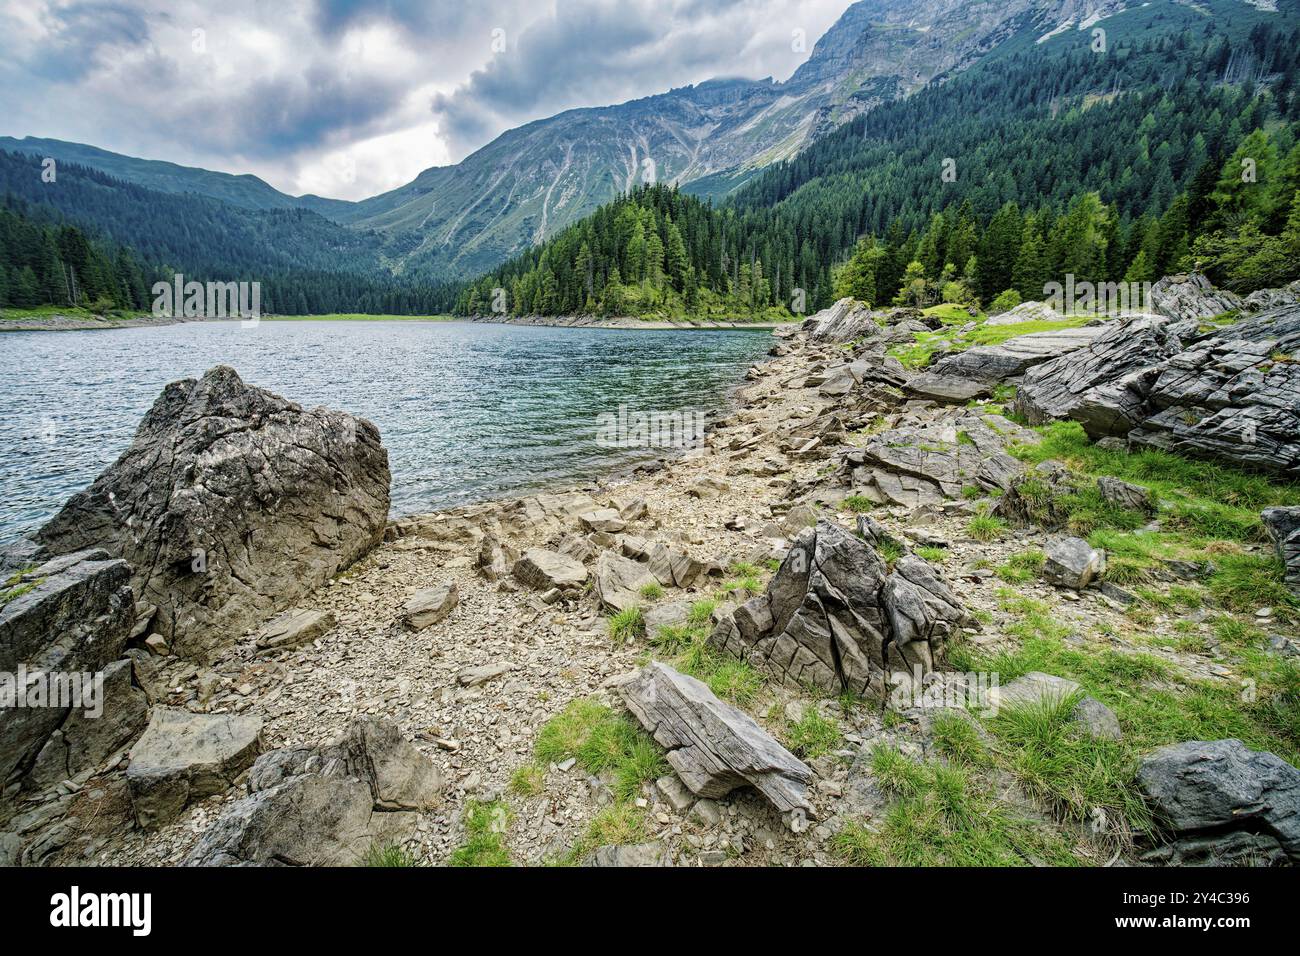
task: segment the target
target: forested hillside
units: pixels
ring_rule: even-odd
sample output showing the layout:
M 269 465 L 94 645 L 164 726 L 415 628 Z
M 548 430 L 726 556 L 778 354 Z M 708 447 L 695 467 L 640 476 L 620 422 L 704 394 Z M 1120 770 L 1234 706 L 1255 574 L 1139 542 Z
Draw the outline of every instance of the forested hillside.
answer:
M 375 236 L 341 227 L 306 209 L 250 210 L 205 196 L 159 192 L 128 183 L 89 168 L 61 162 L 54 182 L 44 182 L 40 157 L 0 151 L 0 200 L 12 214 L 37 227 L 15 230 L 1 261 L 8 289 L 22 287 L 18 298 L 0 298 L 0 306 L 30 301 L 23 269 L 33 270 L 42 304 L 64 305 L 85 304 L 84 298 L 68 298 L 61 283 L 48 281 L 41 232 L 73 225 L 108 248 L 126 245 L 145 277 L 171 277 L 176 271 L 198 280 L 261 281 L 263 310 L 291 314 L 316 314 L 340 311 L 403 314 L 427 314 L 446 310 L 454 296 L 454 287 L 394 278 L 385 268 Z M 140 308 L 137 295 L 109 296 L 119 308 Z
M 1043 281 L 1071 272 L 1081 280 L 1142 280 L 1195 262 L 1226 286 L 1244 292 L 1296 276 L 1296 192 L 1300 185 L 1298 66 L 1300 30 L 1259 25 L 1247 35 L 1228 35 L 1209 21 L 1201 29 L 1162 34 L 1156 22 L 1117 37 L 1103 56 L 1090 49 L 1086 34 L 1051 56 L 1034 45 L 991 60 L 961 76 L 859 118 L 786 163 L 774 166 L 716 209 L 662 188 L 641 189 L 473 284 L 457 303 L 461 312 L 487 311 L 495 288 L 506 289 L 507 309 L 521 313 L 754 314 L 791 307 L 798 290 L 806 290 L 805 310 L 820 309 L 848 290 L 870 301 L 990 300 L 1009 289 L 1041 298 Z

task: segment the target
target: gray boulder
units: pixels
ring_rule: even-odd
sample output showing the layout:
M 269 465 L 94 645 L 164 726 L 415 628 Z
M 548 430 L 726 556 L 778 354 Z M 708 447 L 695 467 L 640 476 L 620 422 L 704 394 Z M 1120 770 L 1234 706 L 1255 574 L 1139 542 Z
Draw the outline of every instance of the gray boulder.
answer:
M 930 367 L 932 375 L 992 383 L 996 383 L 1025 374 L 1029 369 L 1077 351 L 1089 345 L 1107 330 L 1108 325 L 1099 325 L 1034 333 L 1018 336 L 998 345 L 977 347 L 945 356 Z
M 266 651 L 275 651 L 294 647 L 314 641 L 335 627 L 336 620 L 332 612 L 301 608 L 292 608 L 283 612 L 264 625 L 257 637 L 257 648 Z
M 88 713 L 84 708 L 72 708 L 62 723 L 43 744 L 28 775 L 26 785 L 35 790 L 47 789 L 99 769 L 109 757 L 119 752 L 144 730 L 149 718 L 148 703 L 145 693 L 133 684 L 133 665 L 127 658 L 110 663 L 102 670 L 103 686 L 99 714 Z
M 342 740 L 314 748 L 291 748 L 262 754 L 249 773 L 249 795 L 232 803 L 187 856 L 186 865 L 344 866 L 359 863 L 371 847 L 404 840 L 413 835 L 418 812 L 433 809 L 439 804 L 444 783 L 435 764 L 415 748 L 390 722 L 366 717 L 355 720 Z
M 1203 274 L 1194 272 L 1163 277 L 1152 286 L 1149 305 L 1153 312 L 1178 320 L 1186 320 L 1211 318 L 1226 312 L 1242 308 L 1244 303 L 1241 297 L 1229 291 L 1216 289 Z
M 1126 438 L 1130 446 L 1156 447 L 1191 457 L 1230 460 L 1243 467 L 1295 477 L 1300 474 L 1300 363 L 1291 359 L 1300 349 L 1300 306 L 1292 305 L 1268 311 L 1231 325 L 1209 329 L 1182 330 L 1146 316 L 1122 322 L 1087 348 L 1030 370 L 1015 399 L 1017 411 L 1035 424 L 1062 417 L 1078 420 L 1093 439 Z
M 1138 768 L 1137 781 L 1142 794 L 1162 824 L 1169 828 L 1176 840 L 1186 837 L 1217 837 L 1242 831 L 1270 837 L 1292 862 L 1300 862 L 1300 771 L 1272 753 L 1251 751 L 1238 739 L 1211 741 L 1192 741 L 1163 747 L 1147 756 Z
M 365 554 L 381 540 L 390 502 L 388 456 L 372 423 L 320 407 L 310 411 L 267 391 L 244 384 L 232 368 L 217 366 L 198 380 L 189 379 L 168 385 L 143 420 L 129 449 L 87 489 L 71 497 L 59 514 L 37 532 L 35 540 L 50 553 L 63 554 L 99 546 L 131 563 L 136 600 L 159 607 L 153 627 L 178 654 L 201 659 L 210 657 L 215 647 L 289 606 Z
M 805 321 L 804 328 L 808 330 L 810 341 L 821 343 L 840 343 L 862 338 L 875 338 L 881 331 L 874 314 L 866 305 L 851 298 L 844 298 Z
M 616 613 L 646 603 L 640 592 L 643 587 L 659 583 L 646 565 L 610 552 L 602 552 L 597 561 L 594 573 L 596 595 L 601 606 Z
M 137 823 L 144 828 L 160 827 L 176 818 L 192 802 L 227 790 L 239 775 L 252 764 L 262 749 L 262 722 L 260 718 L 249 716 L 196 714 L 181 710 L 159 706 L 154 709 L 145 733 L 131 750 L 127 778 Z
M 623 685 L 622 695 L 630 711 L 667 752 L 667 759 L 688 789 L 698 797 L 720 799 L 738 787 L 752 786 L 781 812 L 812 812 L 806 793 L 813 772 L 766 733 L 748 714 L 718 699 L 704 684 L 659 662 L 653 662 L 642 669 L 633 680 Z
M 1104 552 L 1095 549 L 1085 540 L 1074 537 L 1056 537 L 1048 540 L 1044 549 L 1046 557 L 1043 567 L 1043 576 L 1049 583 L 1077 591 L 1083 589 L 1102 576 L 1106 564 Z
M 548 590 L 552 588 L 567 590 L 579 588 L 587 581 L 588 572 L 581 562 L 565 555 L 544 549 L 534 548 L 526 551 L 513 567 L 513 576 L 526 586 L 539 590 Z
M 643 844 L 602 846 L 593 851 L 586 865 L 594 867 L 664 867 L 671 865 L 669 853 L 665 845 L 657 841 Z
M 1293 592 L 1300 594 L 1300 506 L 1267 508 L 1262 512 L 1261 518 L 1280 559 L 1284 565 L 1284 579 Z

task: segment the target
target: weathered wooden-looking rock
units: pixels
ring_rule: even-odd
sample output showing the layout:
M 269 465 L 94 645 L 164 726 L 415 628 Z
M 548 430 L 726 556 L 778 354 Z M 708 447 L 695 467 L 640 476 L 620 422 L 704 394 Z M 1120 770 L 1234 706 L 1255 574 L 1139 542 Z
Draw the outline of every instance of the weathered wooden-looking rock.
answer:
M 53 555 L 99 546 L 131 563 L 136 600 L 158 606 L 154 627 L 181 656 L 208 659 L 216 647 L 289 606 L 365 554 L 382 540 L 389 504 L 389 462 L 375 425 L 347 414 L 322 408 L 309 410 L 263 389 L 246 385 L 232 368 L 218 365 L 198 380 L 188 379 L 168 385 L 143 420 L 129 449 L 88 488 L 70 498 L 58 515 L 36 533 L 36 542 Z
M 750 716 L 717 698 L 706 685 L 659 662 L 651 662 L 621 689 L 627 706 L 658 743 L 668 750 L 667 758 L 688 788 L 699 797 L 720 798 L 740 786 L 752 785 L 781 812 L 812 811 L 806 793 L 813 772 L 761 728 Z

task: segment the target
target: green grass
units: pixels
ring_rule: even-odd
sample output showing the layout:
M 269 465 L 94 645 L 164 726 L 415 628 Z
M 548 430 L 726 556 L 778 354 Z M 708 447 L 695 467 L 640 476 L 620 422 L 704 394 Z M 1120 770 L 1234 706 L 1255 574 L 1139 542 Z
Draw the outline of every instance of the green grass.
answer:
M 587 772 L 597 776 L 609 772 L 614 782 L 611 787 L 617 799 L 626 799 L 638 792 L 642 784 L 663 775 L 668 769 L 661 750 L 647 734 L 629 718 L 590 698 L 574 702 L 545 724 L 539 733 L 534 752 L 538 764 L 560 763 L 572 758 Z
M 413 854 L 399 845 L 391 844 L 375 845 L 370 848 L 363 859 L 361 865 L 370 868 L 399 868 L 418 867 L 424 864 Z
M 876 745 L 871 754 L 871 771 L 892 802 L 874 829 L 857 822 L 849 822 L 831 839 L 832 850 L 849 864 L 863 866 L 1024 866 L 1040 861 L 1062 866 L 1078 863 L 1063 840 L 1051 830 L 1018 817 L 1000 804 L 990 789 L 983 786 L 974 767 L 959 760 L 916 762 L 890 747 Z
M 1300 505 L 1300 484 L 1236 469 L 1227 463 L 1188 459 L 1156 449 L 1145 449 L 1130 453 L 1103 449 L 1091 443 L 1078 422 L 1057 422 L 1038 429 L 1043 438 L 1040 444 L 1015 446 L 1010 450 L 1023 461 L 1034 464 L 1050 459 L 1061 460 L 1075 470 L 1091 475 L 1110 475 L 1146 487 L 1160 499 L 1161 520 L 1169 526 L 1199 537 L 1233 540 L 1263 540 L 1264 534 L 1258 513 L 1270 505 Z
M 611 615 L 608 622 L 608 627 L 611 638 L 617 643 L 622 643 L 636 638 L 645 636 L 645 623 L 642 610 L 637 605 Z
M 449 865 L 455 867 L 509 867 L 512 862 L 505 844 L 504 835 L 511 818 L 509 807 L 498 801 L 488 802 L 468 801 L 465 810 L 465 823 L 466 841 L 451 854 Z
M 1057 331 L 1081 327 L 1094 317 L 1088 316 L 1081 316 L 1058 321 L 1034 321 L 996 326 L 982 325 L 964 338 L 967 347 L 998 345 L 1011 339 L 1034 333 Z
M 967 534 L 976 541 L 988 543 L 1001 539 L 1005 535 L 1007 528 L 1006 522 L 1001 518 L 987 514 L 979 514 L 972 517 L 967 524 Z
M 785 734 L 786 742 L 792 751 L 806 759 L 815 759 L 839 747 L 843 738 L 839 723 L 822 715 L 818 708 L 809 706 L 798 721 L 788 723 Z
M 542 727 L 535 746 L 534 757 L 538 765 L 574 759 L 589 774 L 610 780 L 614 803 L 604 809 L 592 820 L 584 834 L 558 863 L 569 866 L 579 863 L 598 846 L 644 842 L 646 838 L 645 812 L 635 805 L 634 799 L 649 782 L 671 772 L 661 750 L 649 736 L 629 718 L 592 699 L 580 699 L 572 703 Z
M 869 512 L 873 509 L 874 505 L 870 498 L 860 495 L 848 495 L 843 502 L 843 507 L 847 510 L 853 513 L 865 513 Z
M 997 673 L 1003 685 L 1033 670 L 1071 679 L 1117 714 L 1125 736 L 1121 742 L 1077 740 L 1076 729 L 1058 709 L 1005 710 L 989 724 L 996 737 L 998 759 L 1067 816 L 1080 820 L 1088 818 L 1094 805 L 1106 809 L 1112 832 L 1121 833 L 1150 824 L 1134 800 L 1132 773 L 1141 755 L 1163 745 L 1190 740 L 1240 738 L 1254 749 L 1270 751 L 1295 764 L 1300 760 L 1300 662 L 1267 653 L 1258 645 L 1263 636 L 1243 625 L 1219 619 L 1215 627 L 1242 650 L 1236 666 L 1241 679 L 1208 681 L 1192 678 L 1160 658 L 1145 653 L 1121 651 L 1075 638 L 1069 625 L 1060 622 L 1047 604 L 1001 591 L 999 604 L 1014 618 L 1005 631 L 1021 642 L 1014 650 L 992 653 L 976 651 L 959 639 L 949 647 L 949 661 L 955 669 Z
M 997 576 L 1006 582 L 1014 584 L 1025 583 L 1038 577 L 1046 561 L 1046 556 L 1041 550 L 1032 549 L 1012 556 L 997 569 Z
M 934 546 L 919 546 L 914 550 L 918 556 L 932 563 L 941 564 L 945 562 L 947 557 L 947 552 L 945 548 Z
M 885 537 L 880 542 L 877 548 L 879 555 L 887 564 L 892 565 L 904 556 L 905 552 L 904 546 L 898 541 L 891 537 Z
M 1285 569 L 1281 560 L 1273 556 L 1239 555 L 1224 554 L 1214 559 L 1215 569 L 1208 579 L 1207 584 L 1210 592 L 1219 604 L 1232 610 L 1249 611 L 1270 606 L 1279 611 L 1293 611 L 1300 607 L 1300 599 L 1288 588 L 1283 579 Z
M 752 597 L 762 592 L 764 586 L 762 580 L 755 574 L 730 579 L 719 586 L 719 593 L 725 595 L 742 594 L 746 597 Z
M 516 769 L 510 779 L 509 788 L 511 792 L 517 795 L 526 797 L 535 796 L 543 792 L 545 784 L 545 771 L 542 767 L 535 764 L 527 764 Z
M 640 589 L 640 596 L 648 600 L 654 601 L 660 599 L 664 593 L 663 587 L 657 582 L 649 582 Z

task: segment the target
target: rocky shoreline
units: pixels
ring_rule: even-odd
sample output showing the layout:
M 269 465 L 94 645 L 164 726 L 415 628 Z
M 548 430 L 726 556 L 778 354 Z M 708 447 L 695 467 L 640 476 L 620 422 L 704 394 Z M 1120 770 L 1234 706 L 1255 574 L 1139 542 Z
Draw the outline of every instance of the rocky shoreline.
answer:
M 909 810 L 888 762 L 902 759 L 917 774 L 961 772 L 973 800 L 986 800 L 1009 862 L 1280 862 L 1300 860 L 1300 770 L 1233 739 L 1174 740 L 1138 753 L 1132 792 L 1167 829 L 1149 832 L 1101 805 L 1076 810 L 1017 773 L 998 736 L 1010 729 L 945 701 L 970 699 L 971 662 L 1013 658 L 1049 636 L 1081 659 L 1140 664 L 1151 692 L 1235 693 L 1246 664 L 1220 630 L 1208 569 L 1173 556 L 1153 562 L 1140 587 L 1111 573 L 1126 560 L 1077 533 L 1076 502 L 1138 526 L 1172 523 L 1158 494 L 1117 477 L 1085 475 L 1072 462 L 1032 461 L 1044 438 L 1007 417 L 1003 392 L 1016 384 L 1029 417 L 1075 420 L 1118 448 L 1173 447 L 1185 455 L 1234 453 L 1224 442 L 1244 442 L 1256 465 L 1293 477 L 1296 403 L 1256 402 L 1256 395 L 1300 396 L 1288 343 L 1300 333 L 1300 306 L 1284 301 L 1231 327 L 1208 323 L 1194 278 L 1165 283 L 1180 315 L 1119 318 L 1085 334 L 959 351 L 916 374 L 888 354 L 934 321 L 913 309 L 873 313 L 849 301 L 775 336 L 770 360 L 754 367 L 700 449 L 637 474 L 608 477 L 585 486 L 387 522 L 387 471 L 373 426 L 339 412 L 307 412 L 220 369 L 164 392 L 128 453 L 38 535 L 28 555 L 10 555 L 0 628 L 17 664 L 108 671 L 104 724 L 78 720 L 77 711 L 4 724 L 6 764 L 0 860 L 24 864 L 353 864 L 386 847 L 410 862 L 631 865 L 823 865 L 895 862 L 890 815 Z M 1005 682 L 992 703 L 1007 707 L 1063 704 L 1070 745 L 1118 748 L 1146 733 L 1105 686 L 1031 668 Z M 1243 611 L 1278 662 L 1300 652 L 1293 605 Z M 1295 574 L 1298 509 L 1286 504 L 1265 513 L 1278 552 Z M 1207 392 L 1185 377 L 1198 348 L 1258 389 L 1220 380 Z M 1252 418 L 1251 439 L 1226 437 L 1214 416 Z M 1266 561 L 1274 545 L 1247 538 L 1231 552 Z M 66 632 L 74 643 L 46 647 L 49 634 Z

